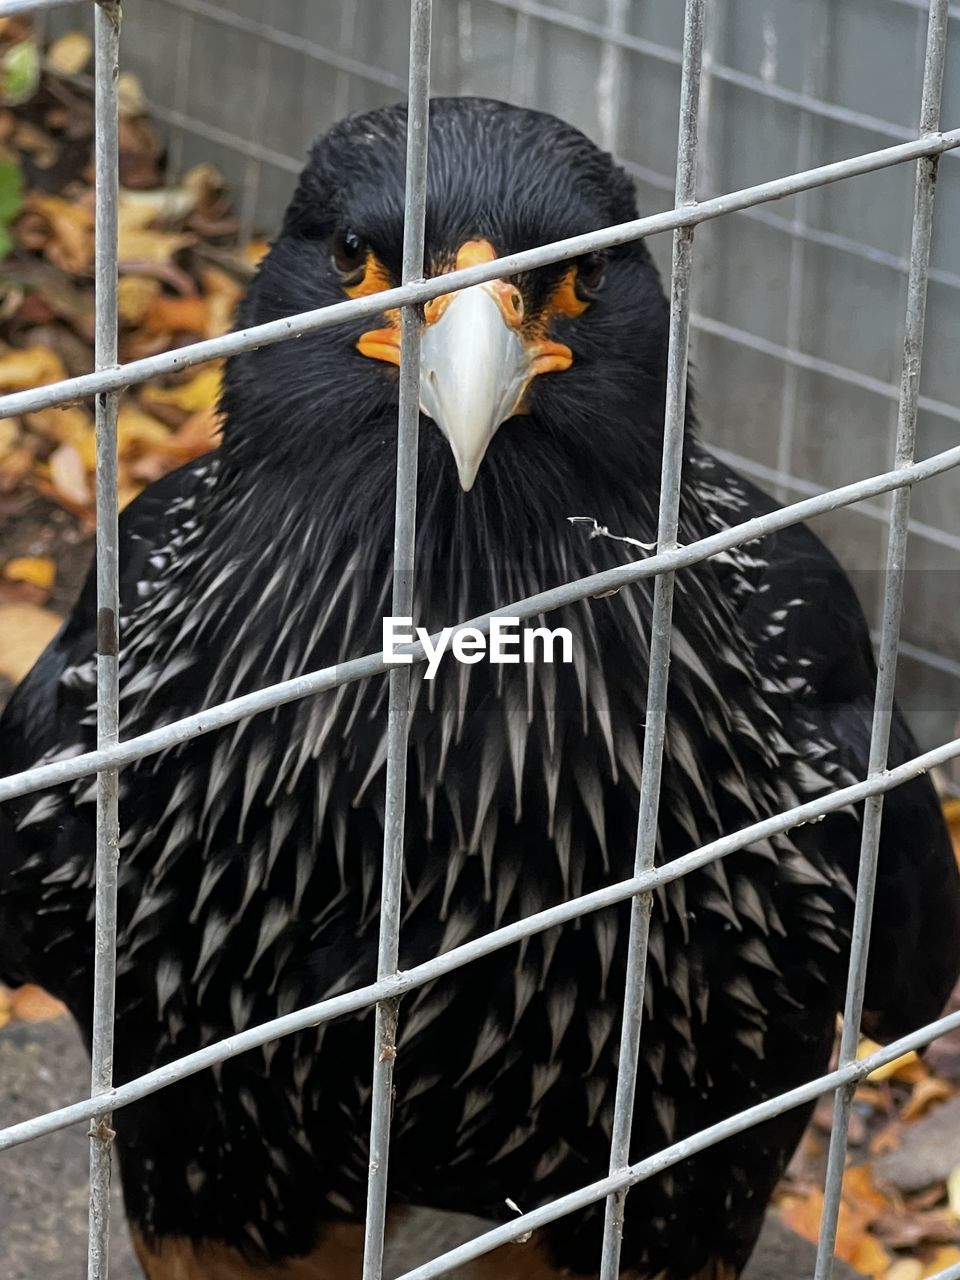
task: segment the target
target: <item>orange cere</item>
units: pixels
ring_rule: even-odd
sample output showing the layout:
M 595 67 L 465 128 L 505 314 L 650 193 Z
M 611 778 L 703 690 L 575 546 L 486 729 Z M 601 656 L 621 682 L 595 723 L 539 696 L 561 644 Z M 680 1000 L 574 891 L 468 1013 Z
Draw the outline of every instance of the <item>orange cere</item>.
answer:
M 518 287 L 509 280 L 497 279 L 484 285 L 496 302 L 508 328 L 525 331 L 524 344 L 531 358 L 531 376 L 568 369 L 574 360 L 569 347 L 545 338 L 545 332 L 550 320 L 557 316 L 573 317 L 582 314 L 588 306 L 575 292 L 576 267 L 570 266 L 551 291 L 541 316 L 526 320 L 523 296 Z M 394 308 L 384 314 L 388 326 L 364 333 L 355 346 L 361 354 L 396 365 L 400 364 L 400 334 L 399 311 Z M 462 243 L 450 265 L 441 270 L 441 274 L 490 262 L 499 256 L 490 241 L 473 239 Z M 345 289 L 351 297 L 368 296 L 392 287 L 393 282 L 383 266 L 369 250 L 366 270 L 362 281 Z M 456 295 L 454 291 L 430 300 L 424 305 L 424 318 L 427 325 L 435 324 L 442 316 Z

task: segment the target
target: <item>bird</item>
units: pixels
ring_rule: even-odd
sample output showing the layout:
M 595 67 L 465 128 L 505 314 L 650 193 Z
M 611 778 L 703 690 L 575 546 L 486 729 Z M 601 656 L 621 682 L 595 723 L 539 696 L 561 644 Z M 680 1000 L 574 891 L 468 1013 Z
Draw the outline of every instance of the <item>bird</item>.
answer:
M 131 737 L 261 686 L 378 650 L 391 604 L 400 317 L 390 310 L 229 357 L 224 374 L 222 444 L 147 488 L 120 516 L 121 737 Z M 119 1083 L 256 1024 L 375 979 L 385 796 L 387 677 L 382 674 L 252 716 L 123 767 L 120 802 L 115 1077 Z M 634 562 L 656 538 L 670 310 L 648 245 L 636 240 L 436 297 L 422 306 L 414 621 L 431 631 L 591 573 Z M 399 967 L 404 970 L 497 927 L 633 875 L 654 590 L 646 579 L 551 613 L 572 635 L 570 661 L 499 664 L 442 659 L 432 681 L 412 667 Z M 409 992 L 400 1003 L 389 1168 L 390 1222 L 414 1205 L 506 1221 L 608 1172 L 631 911 L 624 902 L 539 933 Z M 863 813 L 854 805 L 748 845 L 654 891 L 630 1157 L 634 1161 L 827 1071 L 846 983 Z M 125 1203 L 140 1263 L 149 1279 L 357 1276 L 369 1161 L 373 1013 L 368 1009 L 271 1042 L 120 1109 L 113 1118 Z M 867 768 L 876 669 L 864 615 L 844 570 L 811 529 L 797 523 L 682 569 L 676 581 L 656 860 L 662 866 L 707 842 L 863 778 Z M 577 129 L 548 114 L 476 97 L 430 101 L 424 268 L 428 278 L 637 217 L 636 194 L 625 170 Z M 381 292 L 401 281 L 407 108 L 400 104 L 345 118 L 315 143 L 277 235 L 238 308 L 239 328 Z M 88 1036 L 92 1005 L 95 782 L 85 779 L 10 801 L 0 811 L 0 972 L 6 982 L 36 981 L 62 1000 Z M 919 775 L 885 796 L 863 1022 L 872 1037 L 889 1040 L 937 1016 L 960 969 L 960 885 L 932 783 Z M 769 1200 L 811 1113 L 801 1106 L 658 1172 L 625 1198 L 622 1275 L 687 1280 L 738 1276 L 750 1256 Z M 94 747 L 96 604 L 93 582 L 13 697 L 2 722 L 0 769 L 6 774 Z M 712 454 L 700 438 L 691 386 L 684 443 L 678 540 L 685 545 L 775 508 L 776 503 Z M 542 1227 L 496 1274 L 596 1276 L 604 1202 Z M 891 765 L 917 754 L 899 710 L 891 731 Z

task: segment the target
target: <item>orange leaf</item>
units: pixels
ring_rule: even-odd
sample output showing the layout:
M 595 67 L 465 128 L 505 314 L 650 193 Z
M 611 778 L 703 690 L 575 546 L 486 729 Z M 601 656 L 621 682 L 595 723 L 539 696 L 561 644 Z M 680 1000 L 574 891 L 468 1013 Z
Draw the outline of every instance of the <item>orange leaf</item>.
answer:
M 196 412 L 214 407 L 218 401 L 221 385 L 222 367 L 220 362 L 212 362 L 202 367 L 189 381 L 176 384 L 168 388 L 161 388 L 149 385 L 144 387 L 140 399 L 146 405 L 171 405 L 190 413 Z
M 0 1029 L 8 1023 L 10 1019 L 11 1002 L 8 990 L 4 986 L 0 985 Z
M 939 1272 L 960 1262 L 960 1248 L 950 1245 L 939 1247 L 930 1258 L 924 1261 L 923 1280 L 935 1275 Z
M 147 307 L 143 323 L 149 333 L 174 332 L 206 333 L 210 316 L 210 307 L 206 299 L 199 297 L 180 297 L 158 296 L 152 299 Z
M 43 247 L 45 255 L 56 265 L 71 274 L 85 273 L 92 266 L 94 243 L 94 218 L 92 208 L 56 195 L 31 194 L 24 203 L 24 212 L 38 215 L 47 226 L 47 239 Z
M 0 357 L 0 391 L 5 392 L 27 389 L 57 381 L 67 376 L 66 370 L 59 356 L 49 348 L 41 346 L 33 346 L 11 350 Z
M 11 581 L 26 582 L 47 590 L 51 589 L 55 580 L 56 568 L 54 561 L 46 557 L 14 557 L 3 566 L 3 576 Z
M 61 1016 L 66 1010 L 65 1006 L 58 1000 L 51 996 L 40 987 L 32 984 L 27 984 L 13 990 L 11 997 L 11 1012 L 13 1018 L 23 1021 L 42 1021 Z
M 887 1250 L 872 1236 L 865 1234 L 856 1243 L 848 1260 L 855 1269 L 865 1275 L 876 1276 L 882 1275 L 890 1265 L 891 1257 Z

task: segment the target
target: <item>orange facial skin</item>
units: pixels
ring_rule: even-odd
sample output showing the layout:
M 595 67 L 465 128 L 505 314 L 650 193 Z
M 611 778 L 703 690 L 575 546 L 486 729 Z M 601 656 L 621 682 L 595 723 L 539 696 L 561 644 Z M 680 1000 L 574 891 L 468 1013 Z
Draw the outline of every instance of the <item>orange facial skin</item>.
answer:
M 570 266 L 552 290 L 541 313 L 534 317 L 526 317 L 523 297 L 518 287 L 508 280 L 498 279 L 484 285 L 496 302 L 508 327 L 519 331 L 530 358 L 531 376 L 568 369 L 574 360 L 570 348 L 545 336 L 551 320 L 557 316 L 570 317 L 582 314 L 589 304 L 576 295 L 576 266 Z M 365 332 L 355 344 L 362 355 L 400 365 L 400 331 L 399 310 L 392 309 L 385 313 L 387 327 Z M 368 296 L 391 287 L 392 283 L 386 270 L 373 253 L 368 249 L 366 270 L 361 282 L 345 288 L 350 297 Z M 486 240 L 469 240 L 460 246 L 454 259 L 443 273 L 491 262 L 498 256 L 492 245 Z M 426 325 L 436 324 L 457 294 L 452 292 L 431 300 L 424 305 L 424 320 Z

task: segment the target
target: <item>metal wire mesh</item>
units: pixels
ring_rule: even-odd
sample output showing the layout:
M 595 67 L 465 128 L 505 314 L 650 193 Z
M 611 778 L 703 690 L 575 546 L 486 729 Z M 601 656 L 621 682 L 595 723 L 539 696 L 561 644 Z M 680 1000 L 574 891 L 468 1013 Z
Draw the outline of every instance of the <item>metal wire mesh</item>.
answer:
M 810 138 L 798 140 L 796 173 L 706 199 L 696 199 L 697 142 L 703 102 L 705 0 L 686 0 L 681 53 L 626 32 L 624 4 L 610 0 L 602 29 L 609 132 L 615 131 L 623 75 L 619 52 L 630 49 L 679 63 L 682 79 L 674 209 L 428 280 L 422 280 L 432 0 L 410 0 L 409 114 L 402 284 L 396 289 L 274 322 L 117 367 L 116 339 L 117 69 L 120 4 L 99 0 L 96 15 L 96 370 L 90 374 L 0 398 L 0 417 L 95 396 L 97 425 L 98 749 L 0 780 L 0 801 L 97 773 L 96 963 L 90 1099 L 0 1130 L 1 1151 L 91 1116 L 89 1276 L 108 1277 L 108 1197 L 113 1111 L 273 1039 L 376 1005 L 372 1119 L 363 1280 L 381 1275 L 387 1194 L 392 1072 L 399 996 L 497 950 L 615 903 L 631 900 L 631 941 L 609 1170 L 608 1175 L 409 1271 L 403 1280 L 429 1280 L 587 1205 L 607 1198 L 601 1273 L 605 1280 L 617 1277 L 624 1197 L 631 1186 L 736 1133 L 835 1089 L 836 1099 L 816 1278 L 826 1280 L 832 1265 L 850 1102 L 855 1085 L 875 1068 L 960 1026 L 960 1012 L 942 1018 L 859 1062 L 855 1055 L 862 1006 L 883 795 L 919 773 L 960 758 L 958 738 L 891 770 L 886 765 L 897 665 L 913 487 L 960 466 L 960 445 L 915 462 L 920 374 L 938 162 L 960 144 L 960 129 L 940 132 L 939 117 L 949 6 L 946 0 L 929 3 L 919 136 L 817 100 L 812 90 L 763 92 L 886 137 L 889 145 L 812 168 Z M 459 624 L 488 633 L 492 617 L 530 617 L 648 578 L 655 578 L 649 684 L 634 875 L 629 879 L 567 901 L 454 948 L 402 973 L 398 969 L 410 665 L 391 667 L 380 939 L 376 982 L 241 1032 L 117 1087 L 112 1086 L 119 769 L 131 762 L 267 709 L 388 670 L 382 654 L 367 655 L 239 697 L 121 743 L 118 738 L 118 586 L 116 400 L 121 388 L 210 359 L 251 349 L 401 307 L 402 329 L 393 610 L 409 615 L 413 583 L 420 352 L 416 305 L 446 292 L 668 230 L 673 233 L 667 392 L 657 551 L 646 559 L 571 582 Z M 826 491 L 682 547 L 677 542 L 695 229 L 737 211 L 768 218 L 768 202 L 909 162 L 917 164 L 894 468 Z M 659 868 L 654 865 L 661 759 L 664 740 L 674 574 L 708 557 L 794 523 L 891 493 L 892 513 L 869 508 L 889 526 L 880 633 L 880 659 L 866 779 L 726 835 Z M 630 1124 L 639 1055 L 648 927 L 653 889 L 759 840 L 862 800 L 865 811 L 842 1043 L 838 1069 L 722 1121 L 630 1165 Z M 198 13 L 282 44 L 274 30 L 203 0 L 167 0 L 184 14 L 179 47 L 188 51 L 192 18 Z M 531 0 L 492 0 L 516 14 L 518 47 L 531 17 L 543 17 L 576 30 L 594 30 L 596 24 Z M 345 75 L 368 74 L 355 60 L 325 48 L 297 45 Z M 709 77 L 738 85 L 746 78 L 709 57 Z M 815 239 L 799 203 L 792 225 L 798 243 Z M 244 203 L 251 218 L 259 171 L 251 169 Z M 796 412 L 797 386 L 784 389 L 784 422 Z M 247 158 L 274 163 L 266 148 L 254 147 Z M 424 644 L 405 646 L 415 662 L 425 659 Z M 400 87 L 385 73 L 376 82 L 392 91 Z M 804 270 L 798 248 L 790 279 Z M 937 1280 L 957 1280 L 960 1268 L 952 1267 Z M 911 9 L 922 0 L 890 0 Z M 27 7 L 15 0 L 0 15 Z M 792 426 L 780 442 L 787 456 Z

